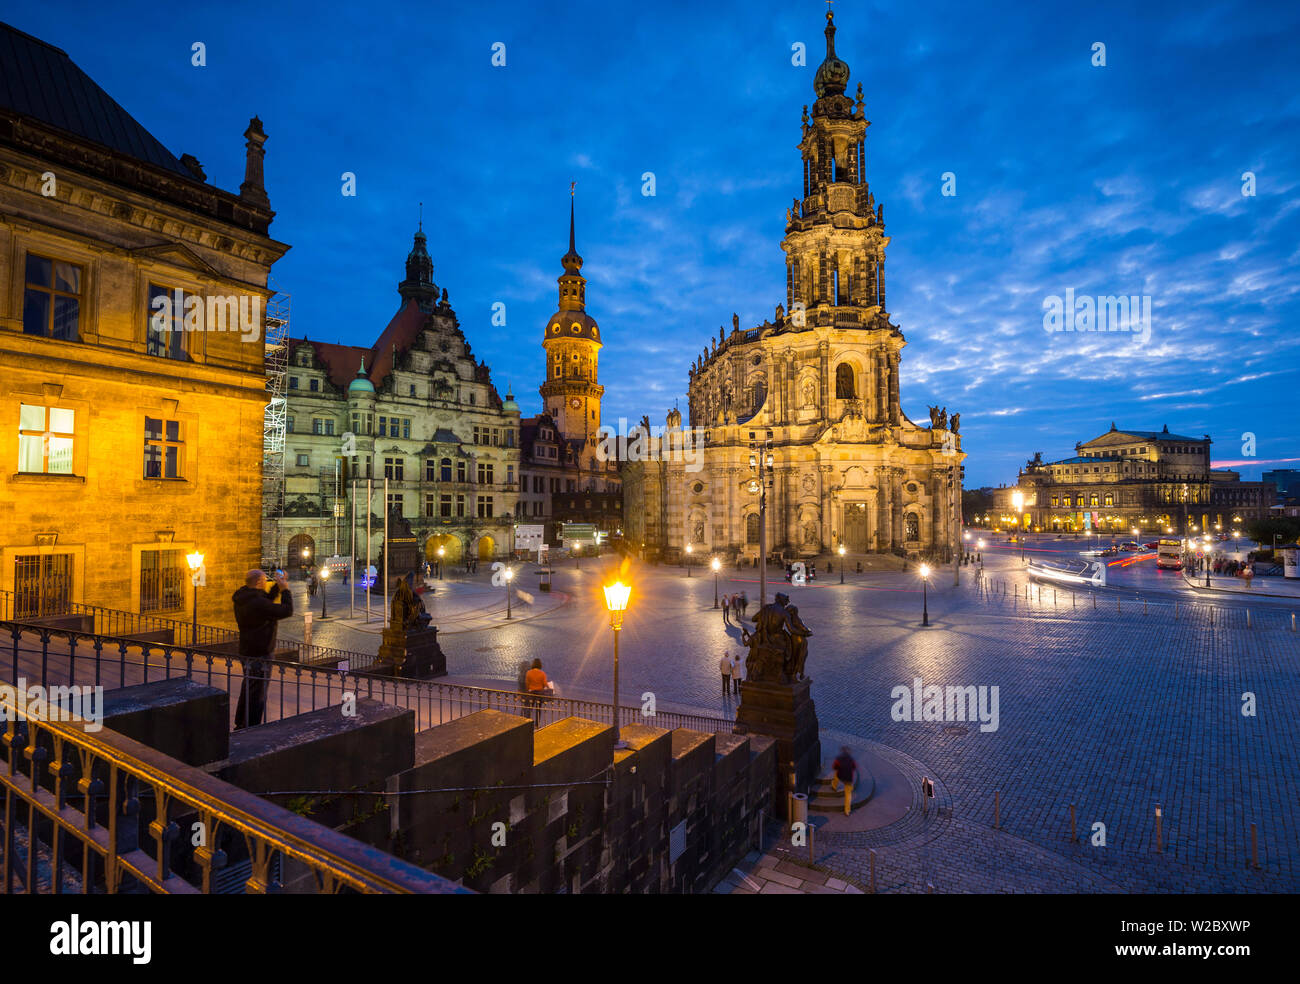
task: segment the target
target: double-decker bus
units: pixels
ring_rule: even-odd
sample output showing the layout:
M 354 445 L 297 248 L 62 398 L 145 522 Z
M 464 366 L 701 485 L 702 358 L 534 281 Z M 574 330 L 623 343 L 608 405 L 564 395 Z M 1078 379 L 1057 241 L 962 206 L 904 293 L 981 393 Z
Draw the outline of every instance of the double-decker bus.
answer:
M 1182 541 L 1177 539 L 1162 539 L 1158 541 L 1157 567 L 1161 569 L 1181 570 L 1183 566 L 1183 550 Z

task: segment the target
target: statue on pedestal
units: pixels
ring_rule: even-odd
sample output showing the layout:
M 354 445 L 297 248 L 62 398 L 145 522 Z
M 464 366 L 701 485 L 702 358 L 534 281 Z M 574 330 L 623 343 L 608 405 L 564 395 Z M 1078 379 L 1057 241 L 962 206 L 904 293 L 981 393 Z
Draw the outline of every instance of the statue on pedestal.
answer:
M 804 678 L 804 667 L 807 656 L 807 638 L 813 634 L 799 617 L 797 607 L 788 604 L 789 598 L 785 593 L 777 593 L 774 601 L 760 609 L 754 617 L 755 630 L 752 634 L 742 627 L 742 642 L 750 648 L 746 663 L 746 679 L 751 682 L 790 683 Z

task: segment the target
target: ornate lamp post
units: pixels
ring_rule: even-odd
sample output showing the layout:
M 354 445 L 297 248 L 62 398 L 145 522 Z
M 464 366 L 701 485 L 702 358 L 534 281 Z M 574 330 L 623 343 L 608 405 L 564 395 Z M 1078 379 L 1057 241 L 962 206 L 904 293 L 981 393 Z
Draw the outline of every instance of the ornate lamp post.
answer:
M 838 549 L 838 553 L 840 558 L 841 572 L 841 584 L 845 584 L 845 574 L 844 567 L 845 563 L 844 559 L 846 551 L 845 545 L 841 544 Z
M 507 603 L 507 611 L 506 620 L 512 619 L 512 582 L 514 574 L 513 568 L 507 565 L 504 571 L 504 575 Z
M 320 580 L 320 586 L 322 597 L 322 603 L 321 620 L 327 619 L 327 583 L 330 576 L 330 570 L 328 565 L 322 565 L 319 576 Z
M 1023 522 L 1024 500 L 1024 496 L 1022 492 L 1018 490 L 1012 494 L 1012 502 L 1018 513 L 1018 524 L 1017 536 L 1020 542 L 1021 550 L 1021 560 L 1024 561 L 1024 526 Z
M 985 543 L 984 539 L 980 538 L 977 542 L 977 559 L 980 565 L 980 571 L 982 572 L 984 567 L 982 559 L 982 550 L 984 549 Z
M 751 431 L 750 436 L 753 443 L 749 459 L 749 466 L 755 477 L 750 481 L 750 491 L 760 493 L 759 511 L 760 589 L 759 610 L 766 605 L 767 530 L 766 513 L 767 489 L 774 472 L 774 457 L 771 451 L 772 431 L 768 429 L 766 440 L 758 440 L 756 432 Z
M 301 552 L 303 575 L 305 581 L 307 578 L 307 571 L 309 564 L 310 551 L 308 547 L 304 547 Z
M 579 556 L 581 551 L 581 542 L 575 542 L 574 549 L 575 569 L 580 570 Z
M 621 740 L 619 730 L 619 636 L 622 626 L 623 618 L 628 606 L 631 588 L 619 581 L 603 587 L 606 605 L 610 615 L 610 624 L 614 634 L 614 684 L 613 709 L 614 749 L 624 749 L 629 746 Z
M 721 565 L 719 558 L 714 557 L 711 562 L 711 567 L 715 575 L 715 592 L 714 609 L 719 609 L 719 596 L 718 592 L 719 586 L 719 573 Z
M 1208 589 L 1211 585 L 1210 578 L 1210 573 L 1211 565 L 1210 561 L 1211 539 L 1211 535 L 1207 532 L 1204 536 L 1205 548 L 1205 556 L 1204 560 L 1206 577 L 1206 586 Z
M 691 563 L 690 563 L 693 550 L 693 545 L 689 543 L 685 547 L 686 555 L 686 566 L 687 578 L 691 577 Z
M 924 563 L 920 565 L 919 572 L 923 580 L 923 626 L 929 626 L 928 615 L 928 578 L 931 571 L 928 565 Z
M 204 555 L 200 552 L 196 551 L 187 555 L 186 559 L 190 570 L 193 598 L 193 617 L 191 646 L 198 646 L 197 632 L 198 628 L 197 617 L 197 591 L 200 584 Z

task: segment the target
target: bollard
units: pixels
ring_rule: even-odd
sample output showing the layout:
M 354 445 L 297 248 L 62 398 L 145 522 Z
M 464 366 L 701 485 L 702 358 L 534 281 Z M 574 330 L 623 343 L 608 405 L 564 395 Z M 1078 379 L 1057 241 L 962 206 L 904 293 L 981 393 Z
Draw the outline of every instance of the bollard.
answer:
M 1091 593 L 1092 603 L 1092 607 L 1095 612 L 1097 606 L 1096 603 L 1096 596 L 1095 592 Z
M 1251 834 L 1251 866 L 1254 870 L 1259 868 L 1258 859 L 1257 827 L 1255 821 L 1250 824 Z
M 806 828 L 808 836 L 808 859 L 810 864 L 814 863 L 815 859 L 814 844 L 814 828 L 810 819 Z
M 932 884 L 927 882 L 926 887 L 927 894 L 934 894 L 934 888 Z
M 994 814 L 994 823 L 993 825 L 995 829 L 1000 829 L 1000 791 L 995 791 Z
M 1072 590 L 1071 594 L 1072 604 L 1072 610 L 1077 608 L 1076 594 Z
M 1121 609 L 1120 608 L 1120 599 L 1118 595 L 1117 594 L 1116 601 L 1117 609 L 1117 613 L 1120 613 Z
M 870 848 L 869 853 L 870 887 L 870 894 L 877 894 L 876 871 L 876 851 Z
M 1176 621 L 1178 618 L 1178 605 L 1176 601 L 1174 604 L 1174 609 L 1173 616 Z
M 1155 825 L 1156 847 L 1156 853 L 1162 853 L 1162 812 L 1160 804 L 1156 804 L 1155 809 Z
M 1291 631 L 1296 632 L 1296 616 L 1294 612 L 1291 615 Z
M 1072 802 L 1069 806 L 1070 820 L 1070 838 L 1072 842 L 1077 842 L 1076 811 L 1075 806 Z
M 1057 589 L 1053 588 L 1053 602 L 1054 608 L 1057 604 Z
M 1246 612 L 1247 620 L 1247 627 L 1250 628 L 1252 627 L 1252 617 L 1251 612 L 1248 608 Z
M 1143 602 L 1143 613 L 1145 617 L 1148 613 L 1148 604 L 1146 599 L 1144 597 Z

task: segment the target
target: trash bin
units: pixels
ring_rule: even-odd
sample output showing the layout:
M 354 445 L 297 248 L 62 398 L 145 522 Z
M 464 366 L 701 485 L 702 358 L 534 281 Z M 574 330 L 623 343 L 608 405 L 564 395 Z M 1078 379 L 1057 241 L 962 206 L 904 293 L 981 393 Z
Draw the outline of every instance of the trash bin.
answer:
M 803 793 L 793 793 L 791 796 L 791 812 L 790 823 L 800 823 L 807 824 L 808 814 L 808 795 Z

